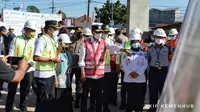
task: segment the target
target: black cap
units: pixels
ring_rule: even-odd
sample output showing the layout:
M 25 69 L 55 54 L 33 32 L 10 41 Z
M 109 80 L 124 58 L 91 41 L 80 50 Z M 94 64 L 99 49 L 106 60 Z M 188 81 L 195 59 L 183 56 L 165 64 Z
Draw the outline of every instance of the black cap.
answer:
M 92 25 L 92 31 L 97 32 L 103 32 L 102 27 L 101 29 L 101 25 Z
M 4 26 L 0 26 L 0 31 L 8 30 L 4 27 Z
M 102 25 L 102 28 L 104 32 L 110 32 L 109 27 L 108 25 Z
M 61 27 L 58 26 L 58 22 L 55 20 L 49 20 L 45 21 L 45 27 L 54 27 L 55 29 L 59 29 Z

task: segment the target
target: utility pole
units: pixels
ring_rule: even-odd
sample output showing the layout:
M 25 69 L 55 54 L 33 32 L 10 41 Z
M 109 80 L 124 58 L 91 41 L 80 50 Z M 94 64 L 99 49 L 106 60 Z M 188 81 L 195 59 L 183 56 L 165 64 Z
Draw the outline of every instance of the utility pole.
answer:
M 5 4 L 4 8 L 6 9 L 7 5 L 7 2 L 10 2 L 10 0 L 3 0 L 1 1 L 5 2 Z
M 113 9 L 113 0 L 111 0 L 112 4 L 112 22 L 113 20 L 113 12 L 114 14 Z
M 89 22 L 90 10 L 90 6 L 91 0 L 88 0 L 88 5 L 87 18 L 87 22 Z
M 54 0 L 52 0 L 52 5 L 51 10 L 52 8 L 52 15 L 54 13 L 55 9 L 55 5 Z

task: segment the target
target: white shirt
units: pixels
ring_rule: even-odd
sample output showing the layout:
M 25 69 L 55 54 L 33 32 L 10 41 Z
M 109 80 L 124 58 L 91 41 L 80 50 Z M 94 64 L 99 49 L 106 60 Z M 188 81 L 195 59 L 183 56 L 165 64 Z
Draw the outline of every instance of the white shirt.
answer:
M 37 56 L 42 56 L 42 54 L 47 44 L 46 45 L 46 40 L 45 39 L 40 37 L 41 38 L 38 38 L 36 42 L 34 55 Z M 48 78 L 56 75 L 56 74 L 55 70 L 49 71 L 39 71 L 35 70 L 34 75 L 34 77 L 41 78 Z M 55 41 L 51 38 L 50 38 L 53 43 Z
M 122 64 L 125 74 L 124 78 L 124 82 L 130 83 L 132 82 L 141 83 L 146 82 L 145 73 L 146 68 L 147 70 L 148 62 L 145 55 L 146 55 L 145 52 L 141 51 L 138 51 L 135 55 L 129 56 L 125 56 L 125 58 L 123 60 Z M 134 79 L 129 75 L 131 72 L 135 72 L 139 75 L 138 77 Z
M 86 53 L 86 49 L 83 43 L 82 43 L 80 51 L 79 61 L 79 65 L 80 67 L 85 66 L 85 59 Z M 111 45 L 108 43 L 106 43 L 106 49 L 112 50 L 115 51 L 121 51 L 119 50 L 123 47 L 119 46 Z M 95 41 L 93 37 L 91 37 L 91 41 L 94 47 L 95 53 L 98 45 L 98 42 Z M 97 79 L 101 78 L 102 77 L 92 76 L 85 76 L 88 78 Z
M 10 45 L 9 52 L 9 56 L 14 56 L 15 45 L 16 41 L 16 36 L 12 41 Z M 33 61 L 33 57 L 29 64 L 32 66 L 26 71 L 29 72 L 34 71 L 35 70 L 33 66 L 35 65 L 35 62 Z M 27 42 L 29 40 L 25 40 L 27 44 Z

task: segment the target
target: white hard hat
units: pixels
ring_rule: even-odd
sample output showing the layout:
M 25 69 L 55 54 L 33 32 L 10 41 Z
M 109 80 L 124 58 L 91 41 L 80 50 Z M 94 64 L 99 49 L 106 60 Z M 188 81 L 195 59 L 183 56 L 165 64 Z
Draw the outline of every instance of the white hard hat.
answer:
M 130 33 L 130 40 L 141 40 L 142 32 L 139 28 L 133 28 Z
M 61 34 L 57 37 L 63 41 L 61 42 L 68 43 L 72 43 L 69 36 L 66 34 Z
M 24 28 L 28 28 L 36 31 L 37 29 L 36 23 L 33 21 L 30 20 L 26 21 L 26 22 L 24 26 Z
M 166 33 L 165 32 L 162 28 L 159 28 L 155 30 L 153 35 L 156 36 L 163 37 L 167 37 Z
M 92 34 L 91 30 L 89 29 L 91 28 L 85 28 L 83 32 L 84 35 L 91 36 Z
M 114 28 L 110 27 L 112 28 L 109 28 L 109 32 L 108 35 L 112 35 L 116 33 L 115 32 Z
M 170 30 L 168 35 L 177 35 L 178 33 L 179 32 L 175 29 L 172 29 Z
M 70 33 L 70 34 L 74 34 L 75 32 L 75 30 L 71 30 Z

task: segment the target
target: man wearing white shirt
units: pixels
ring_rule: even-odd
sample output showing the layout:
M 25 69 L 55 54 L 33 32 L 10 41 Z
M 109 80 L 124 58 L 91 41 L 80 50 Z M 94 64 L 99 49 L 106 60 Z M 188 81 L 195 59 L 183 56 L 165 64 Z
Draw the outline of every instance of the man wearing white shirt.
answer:
M 101 26 L 95 25 L 96 26 L 92 26 L 92 29 L 94 37 L 84 40 L 84 41 L 82 44 L 80 51 L 79 61 L 79 65 L 81 68 L 81 79 L 84 80 L 83 85 L 83 91 L 81 101 L 81 112 L 87 112 L 87 99 L 90 88 L 94 90 L 94 92 L 96 103 L 96 112 L 101 112 L 102 110 L 102 91 L 103 85 L 104 69 L 105 57 L 106 49 L 115 50 L 113 51 L 118 51 L 120 50 L 125 51 L 122 47 L 110 45 L 104 41 L 106 40 L 102 38 L 102 31 Z
M 131 43 L 131 50 L 133 53 L 133 55 L 129 56 L 125 56 L 125 58 L 123 60 L 122 64 L 125 74 L 123 79 L 126 85 L 127 89 L 127 101 L 126 112 L 133 112 L 131 111 L 138 112 L 142 112 L 144 103 L 144 99 L 146 90 L 146 83 L 145 70 L 147 69 L 148 63 L 146 56 L 146 53 L 141 50 L 141 46 L 139 42 L 141 39 L 141 33 L 140 29 L 136 28 L 131 31 L 131 36 L 130 38 L 132 42 Z

